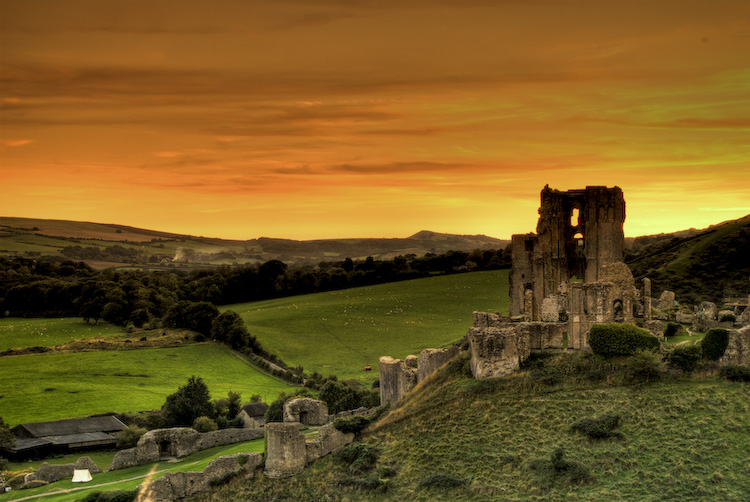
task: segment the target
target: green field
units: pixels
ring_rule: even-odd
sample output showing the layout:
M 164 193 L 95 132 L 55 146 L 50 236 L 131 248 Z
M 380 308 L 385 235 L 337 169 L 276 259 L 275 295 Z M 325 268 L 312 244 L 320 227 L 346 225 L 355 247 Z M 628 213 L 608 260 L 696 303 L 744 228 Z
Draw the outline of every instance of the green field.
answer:
M 377 378 L 378 358 L 384 355 L 400 358 L 418 353 L 425 348 L 445 346 L 463 337 L 472 325 L 472 311 L 483 311 L 508 313 L 508 270 L 444 276 L 258 302 L 224 306 L 221 310 L 233 310 L 241 315 L 251 333 L 270 351 L 292 366 L 302 365 L 308 373 L 336 374 L 342 379 L 355 378 L 367 383 Z M 377 371 L 362 373 L 363 366 L 371 366 Z
M 51 347 L 72 341 L 95 337 L 100 338 L 124 333 L 123 328 L 104 322 L 94 325 L 86 323 L 80 318 L 5 318 L 0 320 L 0 351 L 15 348 L 38 346 Z
M 152 479 L 156 479 L 167 472 L 200 472 L 214 459 L 218 457 L 238 453 L 262 452 L 264 447 L 264 438 L 252 441 L 208 449 L 175 461 L 163 462 L 92 475 L 93 480 L 87 484 L 73 483 L 69 480 L 62 480 L 43 487 L 0 494 L 0 502 L 18 500 L 28 497 L 35 497 L 28 500 L 38 500 L 46 502 L 73 502 L 81 499 L 91 492 L 100 491 L 132 490 L 145 481 L 143 480 L 153 469 L 155 474 Z M 50 464 L 59 464 L 66 463 L 69 459 L 51 460 Z M 102 469 L 107 467 L 97 464 Z M 106 483 L 106 486 L 95 487 Z
M 228 391 L 240 392 L 246 401 L 254 394 L 260 394 L 264 401 L 271 402 L 281 392 L 290 390 L 289 385 L 262 373 L 224 346 L 208 343 L 172 348 L 31 355 L 7 357 L 0 360 L 0 414 L 8 424 L 53 420 L 110 412 L 131 412 L 161 408 L 167 395 L 176 391 L 192 375 L 201 376 L 208 386 L 213 398 L 225 397 Z

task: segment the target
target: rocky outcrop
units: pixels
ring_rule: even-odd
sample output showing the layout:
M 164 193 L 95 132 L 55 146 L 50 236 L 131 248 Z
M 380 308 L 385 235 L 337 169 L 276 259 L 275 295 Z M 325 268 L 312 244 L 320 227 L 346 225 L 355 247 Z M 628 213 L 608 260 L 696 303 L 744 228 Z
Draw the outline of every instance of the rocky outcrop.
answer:
M 750 326 L 746 326 L 740 329 L 730 331 L 728 346 L 724 354 L 719 360 L 719 364 L 724 365 L 730 364 L 739 365 L 750 366 Z
M 657 309 L 664 310 L 669 309 L 674 307 L 675 301 L 675 295 L 672 291 L 664 290 L 659 298 Z
M 141 497 L 152 502 L 171 502 L 206 490 L 212 485 L 235 476 L 241 476 L 246 479 L 254 478 L 254 472 L 263 462 L 263 457 L 261 453 L 240 453 L 232 455 L 216 458 L 201 472 L 178 472 L 168 473 L 154 481 L 141 487 Z
M 328 409 L 326 404 L 321 401 L 309 398 L 297 398 L 289 401 L 284 404 L 284 422 L 297 422 L 307 426 L 314 426 L 323 425 L 328 422 Z
M 24 484 L 20 489 L 25 489 L 40 486 L 39 482 L 45 484 L 55 482 L 73 476 L 74 470 L 79 470 L 88 469 L 92 474 L 101 473 L 102 471 L 93 461 L 90 457 L 85 456 L 78 459 L 75 463 L 52 465 L 45 462 L 34 472 L 27 474 L 24 479 Z

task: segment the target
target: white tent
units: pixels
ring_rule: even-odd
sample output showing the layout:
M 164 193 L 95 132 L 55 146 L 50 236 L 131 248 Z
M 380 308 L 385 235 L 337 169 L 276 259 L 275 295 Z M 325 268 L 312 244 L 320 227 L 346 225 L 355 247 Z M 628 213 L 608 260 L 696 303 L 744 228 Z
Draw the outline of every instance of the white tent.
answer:
M 72 478 L 72 482 L 88 482 L 92 480 L 92 477 L 88 469 L 74 469 L 73 477 Z

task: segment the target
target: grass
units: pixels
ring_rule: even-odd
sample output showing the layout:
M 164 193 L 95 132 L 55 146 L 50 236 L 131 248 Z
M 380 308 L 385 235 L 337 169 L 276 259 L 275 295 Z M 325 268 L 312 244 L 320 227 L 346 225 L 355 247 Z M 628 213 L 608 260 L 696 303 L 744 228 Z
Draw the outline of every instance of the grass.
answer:
M 111 464 L 112 460 L 119 450 L 99 450 L 97 451 L 89 451 L 63 455 L 59 455 L 39 460 L 33 460 L 21 462 L 9 462 L 8 471 L 17 471 L 27 469 L 38 469 L 44 463 L 55 464 L 62 464 L 75 463 L 81 456 L 89 456 L 102 470 L 106 470 Z
M 359 476 L 361 488 L 351 488 L 352 473 L 333 456 L 319 460 L 297 477 L 286 480 L 259 480 L 231 482 L 213 492 L 193 498 L 192 502 L 253 500 L 466 501 L 589 501 L 593 500 L 644 501 L 746 501 L 750 486 L 750 386 L 709 377 L 685 377 L 635 384 L 605 375 L 599 380 L 569 374 L 552 385 L 543 382 L 541 377 L 582 362 L 569 354 L 545 360 L 543 366 L 501 379 L 476 382 L 467 371 L 468 360 L 459 360 L 422 385 L 363 439 L 379 453 L 374 470 Z M 593 440 L 571 431 L 571 425 L 586 417 L 602 417 L 610 412 L 621 416 L 620 438 Z M 578 467 L 576 472 L 540 473 L 540 467 L 548 467 L 556 451 L 564 453 L 562 465 Z M 448 486 L 425 481 L 439 475 L 457 481 Z M 393 475 L 380 483 L 372 482 L 386 467 Z M 349 486 L 339 486 L 343 478 Z
M 124 333 L 123 328 L 104 322 L 95 325 L 86 323 L 80 318 L 2 318 L 0 322 L 0 351 L 15 348 L 38 346 L 51 347 L 72 341 L 95 337 L 100 338 Z
M 501 270 L 435 277 L 303 296 L 224 306 L 221 310 L 233 310 L 241 315 L 251 333 L 270 351 L 292 366 L 302 365 L 308 373 L 335 374 L 341 379 L 357 379 L 368 384 L 377 377 L 376 372 L 362 373 L 363 366 L 377 368 L 379 357 L 385 355 L 399 358 L 418 353 L 425 348 L 446 346 L 464 336 L 472 324 L 472 311 L 508 312 L 508 270 Z
M 210 343 L 172 348 L 32 355 L 3 358 L 0 363 L 0 414 L 8 424 L 54 420 L 110 412 L 131 412 L 161 408 L 167 395 L 176 391 L 191 375 L 202 376 L 214 398 L 225 397 L 228 391 L 240 392 L 246 401 L 254 394 L 260 394 L 265 401 L 273 401 L 282 391 L 289 391 L 290 386 L 259 371 L 226 347 Z
M 264 439 L 257 440 L 226 446 L 216 447 L 193 454 L 177 461 L 163 462 L 92 475 L 93 479 L 89 484 L 90 488 L 73 492 L 65 493 L 63 491 L 84 487 L 79 483 L 73 483 L 69 480 L 62 480 L 43 487 L 20 491 L 12 491 L 0 496 L 0 502 L 11 501 L 31 496 L 39 496 L 38 500 L 46 502 L 72 502 L 84 498 L 89 492 L 100 491 L 133 490 L 144 481 L 144 477 L 153 469 L 157 473 L 153 479 L 158 478 L 166 472 L 200 472 L 214 459 L 221 456 L 247 452 L 262 452 L 264 448 Z M 57 464 L 68 463 L 68 459 L 57 459 L 48 463 Z M 93 486 L 104 483 L 113 483 L 97 488 Z M 105 467 L 97 463 L 101 469 Z

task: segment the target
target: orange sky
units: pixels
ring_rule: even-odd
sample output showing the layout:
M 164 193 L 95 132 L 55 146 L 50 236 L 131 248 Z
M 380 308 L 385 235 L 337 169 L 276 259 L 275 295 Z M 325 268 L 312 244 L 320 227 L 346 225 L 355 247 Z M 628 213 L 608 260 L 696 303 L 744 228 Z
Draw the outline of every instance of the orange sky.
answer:
M 626 235 L 634 236 L 704 226 L 750 214 L 750 3 L 746 0 L 638 0 L 626 2 L 599 0 L 270 0 L 0 0 L 0 215 L 97 221 L 209 236 L 243 239 L 266 236 L 302 239 L 346 237 L 403 237 L 422 230 L 503 237 L 535 230 L 540 189 L 546 184 L 562 190 L 597 185 L 622 186 L 627 202 Z

